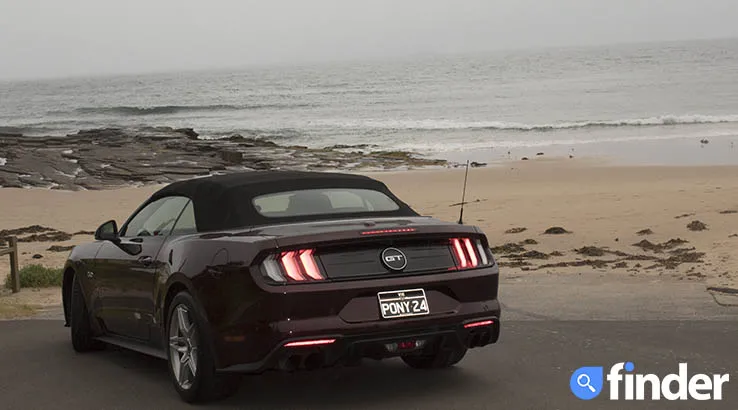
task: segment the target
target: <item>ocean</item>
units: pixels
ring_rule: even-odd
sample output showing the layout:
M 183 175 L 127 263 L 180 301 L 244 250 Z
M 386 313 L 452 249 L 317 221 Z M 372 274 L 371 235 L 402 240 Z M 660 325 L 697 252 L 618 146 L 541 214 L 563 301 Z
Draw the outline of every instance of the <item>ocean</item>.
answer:
M 219 138 L 236 134 L 267 139 L 277 143 L 321 147 L 336 145 L 370 144 L 377 150 L 407 150 L 437 158 L 491 162 L 541 155 L 554 156 L 596 157 L 617 162 L 660 164 L 738 164 L 738 104 L 738 39 L 494 52 L 485 54 L 415 57 L 402 60 L 243 68 L 236 70 L 170 73 L 14 82 L 0 82 L 0 132 L 22 133 L 29 136 L 64 135 L 88 128 L 144 126 L 192 127 L 204 138 Z

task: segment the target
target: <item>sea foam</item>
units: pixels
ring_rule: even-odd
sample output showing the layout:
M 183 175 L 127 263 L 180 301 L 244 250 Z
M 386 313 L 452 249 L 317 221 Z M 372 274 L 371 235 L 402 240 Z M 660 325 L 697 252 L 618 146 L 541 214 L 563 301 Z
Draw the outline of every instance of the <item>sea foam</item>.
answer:
M 372 120 L 350 121 L 322 121 L 322 125 L 331 125 L 340 127 L 355 128 L 403 129 L 410 130 L 485 130 L 532 131 L 547 131 L 573 129 L 605 127 L 669 126 L 676 125 L 710 124 L 725 123 L 738 123 L 738 114 L 721 116 L 694 114 L 692 115 L 668 115 L 644 118 L 594 121 L 564 122 L 533 124 L 497 121 L 461 121 L 428 119 L 422 120 Z
M 573 146 L 608 143 L 644 143 L 660 141 L 683 140 L 696 139 L 695 135 L 689 134 L 673 134 L 671 135 L 652 135 L 588 138 L 536 139 L 532 140 L 524 139 L 505 139 L 451 140 L 447 139 L 431 143 L 404 143 L 392 144 L 390 149 L 419 152 L 428 155 L 447 152 L 468 151 L 483 149 L 492 149 L 503 150 L 525 148 L 541 148 L 557 146 Z M 713 132 L 700 134 L 702 138 L 738 137 L 737 131 L 729 131 L 725 132 Z
M 223 104 L 201 105 L 162 105 L 146 106 L 142 107 L 138 106 L 118 106 L 96 107 L 79 107 L 73 111 L 78 114 L 89 115 L 99 114 L 103 115 L 128 116 L 169 115 L 183 113 L 206 112 L 217 112 L 240 111 L 269 109 L 273 109 L 277 110 L 282 109 L 307 108 L 315 106 L 313 104 L 289 103 L 283 104 L 247 104 L 239 105 Z M 59 110 L 48 112 L 53 115 L 69 114 L 69 111 Z

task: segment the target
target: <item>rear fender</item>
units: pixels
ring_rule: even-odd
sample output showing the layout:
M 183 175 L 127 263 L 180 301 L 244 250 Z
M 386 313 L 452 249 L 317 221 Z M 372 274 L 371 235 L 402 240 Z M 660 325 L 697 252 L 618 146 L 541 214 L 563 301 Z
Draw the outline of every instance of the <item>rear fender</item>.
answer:
M 71 298 L 73 282 L 74 277 L 76 276 L 81 288 L 86 306 L 90 306 L 90 295 L 92 291 L 92 287 L 86 274 L 91 268 L 85 260 L 79 257 L 77 253 L 77 247 L 72 251 L 63 268 L 62 293 L 62 304 L 65 322 L 65 327 L 70 325 L 71 302 Z M 92 310 L 88 309 L 91 316 Z
M 221 363 L 219 346 L 223 344 L 222 331 L 257 296 L 253 291 L 258 290 L 249 271 L 249 267 L 255 256 L 264 249 L 277 246 L 271 238 L 209 234 L 195 238 L 191 237 L 174 241 L 162 249 L 161 259 L 167 259 L 168 266 L 173 271 L 158 277 L 166 277 L 165 282 L 157 284 L 155 317 L 160 327 L 163 345 L 166 349 L 167 296 L 176 288 L 185 289 L 191 294 L 204 319 L 203 335 L 205 341 L 214 353 L 217 368 Z
M 156 300 L 154 316 L 157 322 L 162 326 L 166 325 L 167 313 L 168 315 L 166 302 L 170 292 L 177 288 L 183 289 L 192 295 L 197 299 L 197 294 L 190 280 L 183 273 L 175 273 L 170 275 L 167 281 L 162 285 L 160 289 L 156 289 Z

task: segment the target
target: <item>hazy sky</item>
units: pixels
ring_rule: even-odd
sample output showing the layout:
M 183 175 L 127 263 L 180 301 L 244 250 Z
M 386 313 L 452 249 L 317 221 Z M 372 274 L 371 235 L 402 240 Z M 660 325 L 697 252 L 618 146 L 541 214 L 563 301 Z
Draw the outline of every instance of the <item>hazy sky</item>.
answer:
M 24 78 L 228 67 L 262 64 L 390 57 L 417 54 L 480 51 L 515 48 L 738 36 L 738 0 L 309 0 L 0 0 L 0 79 Z

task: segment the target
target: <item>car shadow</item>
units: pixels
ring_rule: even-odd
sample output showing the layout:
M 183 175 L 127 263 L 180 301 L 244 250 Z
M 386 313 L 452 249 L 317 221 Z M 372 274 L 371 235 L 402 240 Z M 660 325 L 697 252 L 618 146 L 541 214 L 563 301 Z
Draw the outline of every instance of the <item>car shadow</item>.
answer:
M 473 375 L 464 371 L 462 367 L 429 371 L 410 369 L 397 358 L 380 362 L 370 361 L 359 367 L 323 369 L 307 372 L 286 373 L 272 372 L 256 376 L 244 376 L 239 392 L 235 396 L 216 404 L 220 408 L 235 408 L 245 404 L 259 408 L 271 407 L 280 408 L 356 408 L 360 405 L 370 405 L 374 403 L 401 402 L 406 401 L 412 406 L 412 399 L 420 396 L 453 394 L 457 395 L 483 387 L 482 382 L 476 382 Z
M 399 359 L 391 359 L 380 362 L 368 360 L 358 367 L 340 367 L 290 373 L 273 371 L 257 375 L 242 375 L 238 392 L 229 398 L 206 404 L 210 408 L 314 408 L 355 408 L 390 402 L 408 402 L 411 408 L 412 398 L 431 395 L 462 395 L 490 387 L 472 373 L 464 370 L 462 365 L 448 369 L 420 370 L 409 368 Z M 154 384 L 161 387 L 163 395 L 170 395 L 175 400 L 179 399 L 169 379 L 166 361 L 116 347 L 110 345 L 100 358 L 133 373 L 138 381 Z

